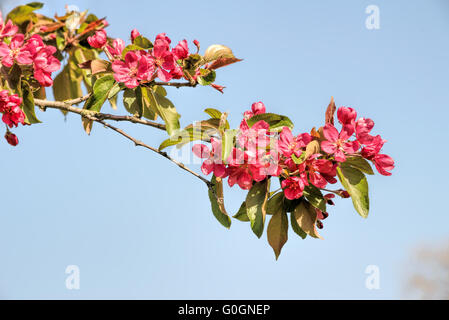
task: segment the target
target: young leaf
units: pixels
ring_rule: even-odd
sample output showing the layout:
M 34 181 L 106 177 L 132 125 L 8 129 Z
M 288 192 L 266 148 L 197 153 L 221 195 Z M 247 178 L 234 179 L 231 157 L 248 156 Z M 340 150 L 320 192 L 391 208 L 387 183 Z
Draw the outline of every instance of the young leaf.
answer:
M 331 96 L 331 100 L 329 104 L 325 113 L 325 123 L 329 123 L 333 125 L 334 123 L 334 116 L 336 109 L 336 107 L 333 96 L 332 98 Z
M 27 3 L 29 4 L 19 6 L 12 10 L 7 16 L 5 21 L 8 21 L 10 18 L 14 24 L 19 25 L 27 21 L 34 20 L 36 16 L 33 12 L 34 11 L 43 7 L 43 3 L 37 2 L 33 2 L 31 3 Z
M 211 181 L 213 190 L 208 190 L 209 198 L 211 203 L 212 211 L 217 220 L 225 227 L 229 229 L 231 224 L 231 220 L 225 209 L 224 205 L 223 192 L 223 184 L 221 179 L 213 176 Z
M 212 108 L 208 108 L 203 111 L 213 118 L 216 119 L 221 119 L 222 112 L 216 109 Z
M 216 74 L 214 70 L 211 70 L 201 69 L 200 73 L 202 74 L 197 79 L 199 84 L 205 86 L 212 84 L 215 80 L 216 78 Z
M 317 140 L 313 140 L 306 146 L 306 150 L 304 155 L 304 159 L 308 159 L 310 155 L 316 154 L 320 152 L 320 144 Z
M 259 239 L 263 233 L 266 213 L 266 205 L 270 187 L 269 179 L 260 182 L 256 182 L 249 191 L 247 195 L 246 200 L 247 215 L 251 222 L 251 228 Z
M 230 130 L 225 130 L 225 131 L 222 137 L 222 161 L 226 161 L 231 153 L 233 148 L 235 144 L 235 138 L 238 134 L 238 130 L 234 129 Z
M 366 177 L 361 171 L 343 163 L 337 169 L 337 174 L 339 179 L 343 186 L 350 195 L 355 209 L 363 218 L 367 218 L 369 211 L 369 202 L 368 185 Z
M 303 239 L 304 239 L 308 236 L 307 235 L 301 228 L 298 224 L 297 220 L 296 220 L 294 212 L 291 212 L 290 216 L 291 220 L 291 224 L 293 231 Z
M 26 117 L 25 122 L 31 124 L 39 123 L 42 122 L 38 120 L 35 113 L 35 109 L 34 98 L 33 93 L 28 82 L 24 81 L 22 83 L 22 90 L 23 102 L 22 109 L 25 114 Z
M 105 102 L 108 97 L 110 91 L 113 87 L 115 83 L 115 78 L 111 75 L 107 75 L 100 78 L 95 81 L 93 88 L 93 93 L 85 103 L 84 108 L 85 109 L 93 111 L 100 112 L 101 108 Z
M 231 49 L 230 48 L 223 45 L 212 45 L 207 48 L 203 57 L 204 62 L 209 62 L 222 58 L 234 58 L 234 56 Z
M 243 222 L 247 222 L 250 221 L 247 215 L 246 204 L 246 202 L 243 202 L 238 211 L 233 217 L 234 218 L 239 220 Z
M 140 35 L 134 39 L 133 44 L 140 47 L 144 49 L 149 49 L 153 48 L 153 46 L 152 42 L 148 39 Z
M 282 192 L 278 192 L 270 198 L 268 199 L 267 204 L 267 208 L 266 213 L 269 215 L 273 215 L 284 207 L 284 193 Z
M 163 96 L 159 94 L 153 90 L 149 90 L 151 103 L 155 105 L 158 113 L 164 121 L 166 125 L 166 128 L 168 135 L 172 136 L 175 132 L 179 130 L 180 126 L 179 121 L 180 116 L 177 112 L 172 102 Z
M 267 238 L 270 245 L 273 249 L 275 253 L 276 259 L 277 260 L 281 252 L 282 248 L 288 239 L 288 218 L 285 210 L 281 207 L 272 217 L 269 222 L 267 229 Z
M 309 203 L 305 201 L 301 201 L 296 207 L 292 213 L 292 218 L 301 229 L 307 234 L 315 238 L 323 239 L 318 233 L 316 227 L 317 215 L 314 207 L 309 204 Z
M 346 164 L 359 170 L 367 174 L 371 175 L 375 174 L 369 162 L 362 157 L 357 156 L 353 156 L 351 157 L 347 157 L 345 163 Z
M 261 120 L 263 120 L 268 123 L 270 127 L 270 131 L 281 131 L 283 127 L 288 127 L 293 130 L 293 124 L 289 118 L 285 116 L 280 115 L 271 113 L 265 113 L 263 114 L 259 114 L 254 116 L 247 120 L 249 127 L 251 127 L 257 122 Z
M 316 187 L 311 184 L 310 185 L 305 187 L 304 192 L 303 192 L 305 197 L 313 206 L 317 208 L 323 212 L 326 212 L 326 201 L 323 196 L 321 191 Z

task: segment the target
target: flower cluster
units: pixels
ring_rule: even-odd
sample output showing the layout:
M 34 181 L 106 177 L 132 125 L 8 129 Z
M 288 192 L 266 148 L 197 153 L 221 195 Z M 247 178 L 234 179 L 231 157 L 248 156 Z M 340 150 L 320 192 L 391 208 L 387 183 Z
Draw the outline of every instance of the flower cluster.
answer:
M 2 90 L 0 93 L 0 113 L 2 113 L 2 120 L 9 128 L 16 127 L 20 124 L 25 125 L 25 115 L 20 106 L 22 103 L 22 99 L 16 94 L 10 95 L 7 90 Z M 14 146 L 18 145 L 18 138 L 7 129 L 5 137 L 8 143 Z
M 390 156 L 379 153 L 385 141 L 379 135 L 375 136 L 370 134 L 374 124 L 373 120 L 363 118 L 357 119 L 357 114 L 354 109 L 347 107 L 338 108 L 337 115 L 341 128 L 340 133 L 332 123 L 328 123 L 317 132 L 313 129 L 311 133 L 302 133 L 294 136 L 289 127 L 284 126 L 279 134 L 272 131 L 266 121 L 260 120 L 249 126 L 248 122 L 252 117 L 265 113 L 266 109 L 262 101 L 252 104 L 251 110 L 245 112 L 236 139 L 236 144 L 226 161 L 222 161 L 221 154 L 221 140 L 217 138 L 212 138 L 212 152 L 206 145 L 198 144 L 193 146 L 193 151 L 196 156 L 207 159 L 202 164 L 202 172 L 207 175 L 213 172 L 217 178 L 228 178 L 228 183 L 231 187 L 237 183 L 244 190 L 250 190 L 254 182 L 259 182 L 269 177 L 279 177 L 285 197 L 291 201 L 302 197 L 306 186 L 313 186 L 323 190 L 327 185 L 336 183 L 337 169 L 342 163 L 346 162 L 348 157 L 362 157 L 373 162 L 379 173 L 383 175 L 391 175 L 390 171 L 394 168 L 394 161 Z M 337 194 L 343 197 L 349 197 L 348 193 L 343 190 L 338 190 Z M 328 203 L 332 203 L 333 194 L 324 195 Z
M 144 82 L 150 82 L 157 78 L 165 82 L 175 79 L 179 79 L 183 77 L 184 73 L 181 66 L 183 61 L 189 57 L 189 50 L 187 40 L 180 41 L 175 47 L 171 48 L 171 39 L 164 33 L 158 34 L 151 49 L 128 50 L 124 56 L 125 42 L 121 39 L 117 38 L 112 41 L 112 45 L 109 45 L 106 30 L 100 29 L 92 36 L 87 39 L 89 44 L 94 48 L 103 49 L 112 63 L 112 68 L 116 81 L 126 84 L 125 86 L 132 89 Z M 133 45 L 138 37 L 143 38 L 135 28 L 131 33 L 131 38 Z M 196 74 L 191 77 L 194 79 L 200 74 Z
M 3 23 L 0 11 L 0 61 L 1 65 L 8 68 L 12 67 L 15 63 L 21 66 L 31 66 L 33 71 L 34 78 L 38 81 L 41 86 L 48 87 L 52 85 L 53 81 L 51 77 L 52 73 L 60 69 L 60 61 L 54 55 L 57 50 L 54 46 L 44 44 L 41 35 L 35 34 L 26 39 L 24 34 L 18 33 L 18 27 L 12 24 L 10 20 L 5 24 Z

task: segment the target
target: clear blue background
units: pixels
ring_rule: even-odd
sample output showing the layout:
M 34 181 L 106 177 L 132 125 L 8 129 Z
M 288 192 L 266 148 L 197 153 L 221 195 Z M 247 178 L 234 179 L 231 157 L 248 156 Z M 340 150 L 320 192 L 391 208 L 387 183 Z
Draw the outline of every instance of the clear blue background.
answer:
M 358 299 L 399 298 L 406 268 L 404 262 L 412 248 L 422 241 L 438 242 L 448 235 L 447 189 L 447 143 L 449 47 L 449 4 L 445 1 L 256 1 L 126 1 L 74 1 L 70 3 L 107 18 L 109 35 L 129 39 L 129 30 L 136 28 L 150 38 L 165 31 L 174 41 L 199 39 L 203 48 L 215 43 L 227 44 L 244 61 L 219 71 L 217 83 L 227 86 L 224 96 L 209 88 L 168 89 L 169 95 L 182 115 L 182 126 L 204 118 L 203 108 L 214 107 L 229 111 L 232 124 L 237 126 L 243 112 L 255 101 L 263 100 L 269 111 L 288 115 L 296 125 L 296 133 L 323 124 L 325 108 L 333 95 L 337 104 L 354 107 L 360 115 L 375 119 L 375 131 L 388 140 L 383 150 L 397 161 L 392 177 L 370 176 L 371 212 L 367 221 L 358 216 L 349 200 L 337 200 L 321 233 L 326 240 L 300 239 L 292 231 L 277 263 L 264 235 L 258 240 L 247 224 L 234 220 L 230 230 L 223 228 L 212 215 L 204 184 L 166 160 L 146 150 L 137 148 L 114 132 L 95 124 L 91 137 L 84 134 L 78 115 L 69 114 L 66 121 L 57 109 L 37 114 L 44 123 L 15 130 L 21 141 L 16 149 L 0 142 L 0 298 L 202 298 L 265 298 L 269 299 L 352 298 Z M 134 135 L 157 147 L 166 136 L 152 128 L 120 124 Z M 81 290 L 66 290 L 64 269 L 70 264 L 79 265 L 81 272 Z M 365 286 L 365 267 L 372 264 L 380 267 L 380 290 L 368 290 Z M 367 30 L 365 9 L 370 3 L 380 7 L 380 30 Z M 226 191 L 226 204 L 229 212 L 235 212 L 244 198 L 245 192 L 236 188 Z M 45 15 L 64 14 L 63 1 L 46 1 Z M 6 12 L 18 4 L 1 0 Z

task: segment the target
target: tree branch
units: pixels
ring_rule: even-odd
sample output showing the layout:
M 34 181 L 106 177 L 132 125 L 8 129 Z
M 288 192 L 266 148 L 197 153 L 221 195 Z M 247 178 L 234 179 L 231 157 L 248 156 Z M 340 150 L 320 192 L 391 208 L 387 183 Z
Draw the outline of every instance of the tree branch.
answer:
M 196 87 L 197 84 L 195 82 L 194 84 L 190 82 L 154 82 L 151 84 L 162 86 L 177 87 L 175 88 L 186 87 Z
M 116 121 L 126 121 L 146 125 L 162 130 L 166 130 L 165 125 L 133 116 L 124 115 L 126 116 L 109 114 L 96 112 L 83 109 L 77 107 L 73 107 L 74 104 L 78 104 L 88 99 L 91 95 L 87 95 L 76 99 L 63 101 L 53 101 L 37 99 L 34 100 L 35 105 L 45 108 L 50 108 L 57 109 L 82 115 L 89 113 L 99 120 L 103 120 L 106 119 Z

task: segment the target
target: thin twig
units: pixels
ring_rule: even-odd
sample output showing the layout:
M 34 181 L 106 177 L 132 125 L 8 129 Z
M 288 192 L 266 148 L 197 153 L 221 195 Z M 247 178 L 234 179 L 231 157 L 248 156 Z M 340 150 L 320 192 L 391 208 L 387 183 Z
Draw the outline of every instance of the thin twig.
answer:
M 45 108 L 52 108 L 83 115 L 87 113 L 91 113 L 96 119 L 102 120 L 106 119 L 116 121 L 126 121 L 146 125 L 162 130 L 166 130 L 165 125 L 133 116 L 123 115 L 116 115 L 96 112 L 83 109 L 77 107 L 73 107 L 74 104 L 78 104 L 88 99 L 90 95 L 87 95 L 76 99 L 63 101 L 51 101 L 47 100 L 35 99 L 34 101 L 36 105 Z
M 162 86 L 167 86 L 179 88 L 182 87 L 195 87 L 196 85 L 196 83 L 194 84 L 190 82 L 154 82 L 151 84 Z

